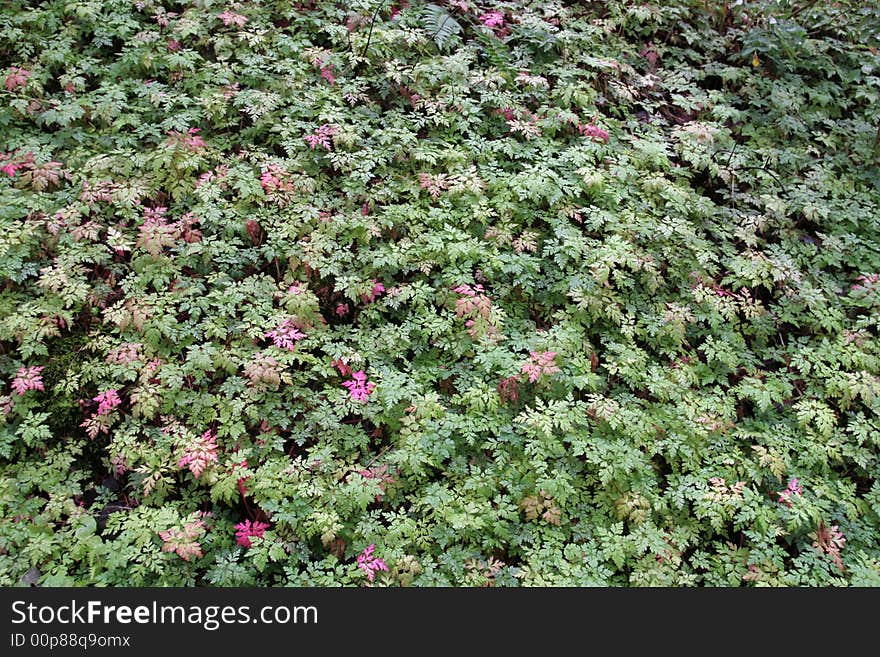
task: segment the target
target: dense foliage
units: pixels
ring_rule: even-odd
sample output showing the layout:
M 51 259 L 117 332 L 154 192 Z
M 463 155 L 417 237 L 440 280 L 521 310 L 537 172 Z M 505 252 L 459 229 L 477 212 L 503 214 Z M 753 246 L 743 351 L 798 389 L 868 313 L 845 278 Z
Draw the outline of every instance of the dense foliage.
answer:
M 7 0 L 0 11 L 0 151 L 0 583 L 128 585 L 660 585 L 880 585 L 880 100 L 879 11 L 872 3 L 759 1 L 481 2 L 133 0 Z

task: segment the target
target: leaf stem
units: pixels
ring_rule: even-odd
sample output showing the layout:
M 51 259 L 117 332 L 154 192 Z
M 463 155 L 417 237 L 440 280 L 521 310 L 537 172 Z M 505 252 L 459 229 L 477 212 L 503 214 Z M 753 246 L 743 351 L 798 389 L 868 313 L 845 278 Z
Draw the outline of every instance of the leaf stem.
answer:
M 373 30 L 379 13 L 384 6 L 384 2 L 380 1 L 378 5 L 373 14 L 368 34 L 368 38 L 365 46 L 359 58 L 360 59 L 364 58 L 369 48 L 371 41 Z

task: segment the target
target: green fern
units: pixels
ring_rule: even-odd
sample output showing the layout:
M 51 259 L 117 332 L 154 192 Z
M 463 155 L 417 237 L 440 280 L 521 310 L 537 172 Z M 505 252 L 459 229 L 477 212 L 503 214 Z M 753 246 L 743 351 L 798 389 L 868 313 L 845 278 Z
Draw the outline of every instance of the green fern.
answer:
M 461 32 L 461 26 L 444 8 L 432 3 L 427 5 L 423 11 L 421 18 L 424 29 L 429 33 L 436 44 L 438 49 L 442 51 L 444 46 L 452 36 Z
M 479 45 L 479 49 L 484 61 L 498 70 L 510 72 L 515 71 L 515 67 L 512 65 L 513 57 L 506 45 L 500 40 L 494 36 L 479 32 L 476 36 L 476 40 Z

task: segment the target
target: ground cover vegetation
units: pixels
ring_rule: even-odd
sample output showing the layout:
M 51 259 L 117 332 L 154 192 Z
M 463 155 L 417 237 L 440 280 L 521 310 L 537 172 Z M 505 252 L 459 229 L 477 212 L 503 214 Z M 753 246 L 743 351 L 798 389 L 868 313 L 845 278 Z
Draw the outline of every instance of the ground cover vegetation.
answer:
M 880 9 L 868 2 L 709 1 L 597 2 L 105 0 L 7 0 L 0 9 L 0 577 L 2 585 L 685 586 L 880 585 L 880 54 Z

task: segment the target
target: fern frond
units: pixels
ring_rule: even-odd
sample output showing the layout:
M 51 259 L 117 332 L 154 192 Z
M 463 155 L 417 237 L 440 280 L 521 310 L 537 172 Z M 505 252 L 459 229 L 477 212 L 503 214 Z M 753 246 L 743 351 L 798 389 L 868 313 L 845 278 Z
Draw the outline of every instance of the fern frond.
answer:
M 432 3 L 425 6 L 423 11 L 421 17 L 423 27 L 429 34 L 437 46 L 441 51 L 450 37 L 461 32 L 461 25 L 442 7 Z
M 476 40 L 479 45 L 479 51 L 485 62 L 498 70 L 510 72 L 515 70 L 513 63 L 513 57 L 506 45 L 500 40 L 494 36 L 479 32 L 476 36 Z

